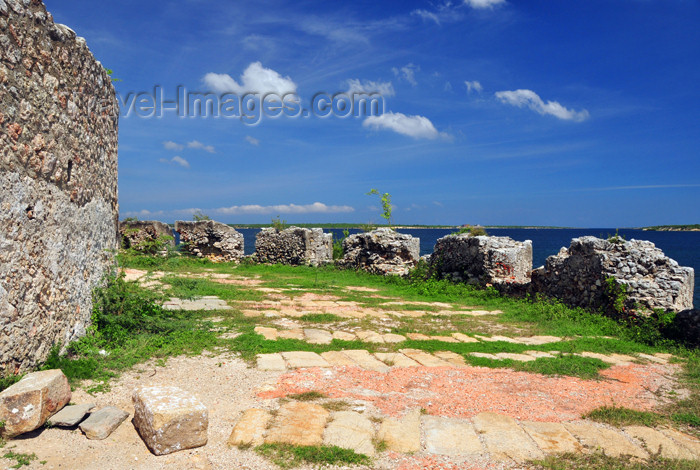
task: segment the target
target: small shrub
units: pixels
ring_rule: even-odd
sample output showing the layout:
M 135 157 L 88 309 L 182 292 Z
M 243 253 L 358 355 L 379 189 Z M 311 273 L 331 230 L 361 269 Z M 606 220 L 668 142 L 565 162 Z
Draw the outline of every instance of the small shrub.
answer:
M 393 208 L 391 201 L 391 196 L 389 193 L 385 193 L 381 194 L 377 189 L 371 189 L 366 195 L 375 195 L 379 196 L 382 206 L 383 211 L 381 217 L 387 221 L 387 226 L 391 227 L 392 212 Z
M 312 401 L 320 399 L 326 398 L 326 395 L 320 392 L 316 391 L 309 391 L 300 393 L 287 395 L 287 398 L 299 401 Z
M 280 232 L 284 230 L 288 227 L 286 220 L 282 220 L 279 215 L 277 217 L 272 219 L 271 223 L 276 232 Z
M 626 241 L 625 237 L 619 235 L 619 229 L 616 229 L 615 235 L 607 237 L 607 241 L 609 242 L 616 245 L 621 245 L 625 243 Z
M 349 230 L 344 228 L 343 232 L 343 237 L 337 240 L 333 239 L 333 260 L 341 259 L 344 255 L 343 242 L 349 235 Z
M 197 222 L 203 221 L 207 221 L 212 220 L 207 214 L 205 214 L 201 211 L 196 211 L 193 215 L 193 220 Z
M 466 225 L 468 226 L 461 227 L 458 231 L 453 233 L 457 235 L 462 234 L 467 234 L 471 236 L 488 236 L 487 231 L 483 227 L 476 225 L 478 226 Z

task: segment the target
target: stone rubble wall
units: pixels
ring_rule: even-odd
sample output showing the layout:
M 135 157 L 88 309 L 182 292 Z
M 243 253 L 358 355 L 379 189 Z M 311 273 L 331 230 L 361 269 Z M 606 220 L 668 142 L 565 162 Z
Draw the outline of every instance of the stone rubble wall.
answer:
M 256 246 L 255 258 L 258 262 L 265 263 L 296 265 L 310 265 L 315 266 L 323 264 L 332 263 L 333 257 L 332 233 L 324 234 L 321 228 L 308 229 L 308 228 L 291 227 L 279 232 L 274 228 L 263 228 L 256 236 Z
M 175 247 L 175 241 L 172 235 L 172 231 L 169 225 L 158 221 L 138 221 L 129 220 L 120 222 L 119 231 L 121 239 L 121 248 L 128 249 L 134 249 L 138 251 L 144 251 L 146 245 L 161 241 L 163 245 L 168 246 Z
M 337 263 L 341 267 L 351 269 L 361 269 L 375 274 L 388 275 L 407 275 L 412 268 L 417 264 L 420 257 L 420 239 L 406 234 L 402 234 L 388 228 L 381 228 L 370 232 L 351 235 L 343 241 L 344 257 Z
M 114 266 L 113 255 L 118 246 L 117 155 L 118 131 L 118 106 L 110 77 L 88 49 L 86 42 L 66 26 L 56 24 L 40 0 L 0 0 L 0 374 L 21 372 L 45 360 L 53 344 L 67 344 L 84 334 L 91 318 L 92 290 Z
M 205 257 L 213 261 L 222 262 L 238 261 L 244 257 L 244 238 L 242 234 L 231 227 L 219 222 L 209 220 L 193 222 L 176 221 L 175 231 L 179 233 L 181 242 L 189 253 L 197 257 Z
M 441 238 L 437 241 L 429 262 L 432 272 L 436 273 L 439 277 L 481 286 L 501 284 L 526 284 L 530 282 L 530 274 L 533 265 L 532 242 L 528 240 L 524 242 L 517 242 L 508 237 L 482 236 L 471 236 L 467 234 L 455 234 Z
M 677 312 L 693 308 L 694 272 L 692 268 L 679 266 L 677 262 L 669 258 L 651 242 L 634 240 L 616 243 L 590 236 L 573 239 L 569 248 L 562 248 L 558 254 L 548 258 L 545 265 L 532 272 L 532 292 L 539 293 L 558 299 L 571 306 L 598 309 L 609 307 L 610 300 L 606 292 L 606 279 L 612 277 L 619 283 L 627 285 L 628 293 L 627 308 L 639 307 L 643 310 L 660 309 Z

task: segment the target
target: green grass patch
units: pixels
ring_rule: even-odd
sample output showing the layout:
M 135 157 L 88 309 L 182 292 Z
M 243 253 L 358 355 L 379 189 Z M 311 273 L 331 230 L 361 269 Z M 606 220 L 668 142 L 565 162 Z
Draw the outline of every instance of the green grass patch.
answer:
M 286 398 L 299 401 L 312 401 L 320 399 L 326 398 L 326 395 L 320 392 L 316 391 L 309 391 L 300 393 L 288 395 Z
M 316 323 L 327 323 L 340 322 L 345 320 L 337 315 L 326 313 L 319 313 L 317 314 L 306 314 L 298 318 L 302 321 Z
M 628 408 L 613 406 L 604 406 L 593 410 L 582 417 L 596 421 L 606 423 L 618 427 L 633 425 L 640 425 L 650 427 L 654 427 L 665 421 L 664 417 L 658 413 L 634 410 Z
M 529 462 L 536 468 L 550 470 L 588 470 L 592 469 L 599 470 L 700 470 L 700 462 L 687 460 L 675 460 L 663 458 L 657 455 L 652 455 L 648 460 L 641 460 L 630 457 L 611 457 L 600 453 L 588 454 L 578 454 L 569 453 L 565 454 L 548 456 L 543 460 Z
M 36 454 L 18 453 L 11 450 L 3 454 L 3 458 L 10 460 L 14 460 L 16 463 L 8 468 L 16 469 L 20 468 L 24 466 L 30 466 L 32 461 L 37 460 Z
M 472 365 L 477 366 L 495 368 L 509 368 L 519 371 L 548 375 L 574 376 L 584 379 L 598 379 L 602 376 L 598 372 L 611 366 L 597 359 L 585 358 L 576 356 L 562 355 L 563 356 L 552 358 L 539 358 L 534 361 L 526 362 L 510 360 L 510 359 L 499 360 L 470 356 L 465 356 L 466 361 Z
M 357 465 L 368 465 L 371 461 L 369 457 L 362 454 L 358 454 L 352 450 L 348 449 L 344 449 L 336 446 L 295 446 L 283 444 L 264 444 L 255 448 L 255 452 L 262 456 L 267 458 L 277 465 L 282 468 L 292 468 L 303 464 L 322 465 L 352 464 Z
M 12 385 L 18 382 L 24 376 L 22 375 L 9 375 L 4 377 L 0 376 L 0 392 L 8 388 Z

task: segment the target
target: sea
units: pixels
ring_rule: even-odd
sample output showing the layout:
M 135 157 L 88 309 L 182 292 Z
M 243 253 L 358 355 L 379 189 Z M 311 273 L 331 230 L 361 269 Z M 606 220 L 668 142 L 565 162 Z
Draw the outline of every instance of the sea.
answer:
M 558 253 L 562 247 L 568 247 L 573 238 L 590 235 L 602 238 L 607 238 L 615 234 L 616 230 L 607 228 L 565 229 L 488 228 L 488 234 L 496 236 L 506 236 L 518 241 L 531 240 L 533 245 L 533 267 L 543 266 L 547 257 Z M 627 240 L 637 239 L 651 241 L 668 256 L 676 261 L 682 266 L 694 267 L 696 279 L 694 295 L 694 308 L 700 308 L 700 283 L 697 279 L 700 275 L 700 232 L 649 231 L 630 229 L 619 229 L 619 235 Z M 436 240 L 453 232 L 456 229 L 443 229 L 413 228 L 411 229 L 397 229 L 398 232 L 409 234 L 420 239 L 421 255 L 432 254 Z M 255 248 L 255 238 L 260 229 L 238 229 L 244 236 L 246 255 L 254 253 Z M 324 229 L 325 233 L 332 232 L 335 240 L 343 237 L 343 229 Z M 361 229 L 349 229 L 350 234 L 360 233 Z

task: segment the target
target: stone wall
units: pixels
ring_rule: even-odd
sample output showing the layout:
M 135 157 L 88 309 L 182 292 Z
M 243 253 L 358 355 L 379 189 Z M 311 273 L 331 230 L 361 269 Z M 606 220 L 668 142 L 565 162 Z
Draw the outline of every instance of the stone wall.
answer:
M 273 228 L 264 228 L 256 235 L 256 246 L 255 259 L 262 263 L 275 263 L 293 265 L 310 265 L 315 266 L 333 262 L 333 250 L 332 233 L 324 234 L 321 228 L 312 229 L 295 227 L 291 227 L 279 232 Z
M 445 236 L 437 241 L 429 262 L 432 271 L 442 278 L 483 286 L 501 284 L 526 284 L 530 282 L 530 273 L 532 269 L 532 242 L 528 240 L 524 242 L 518 242 L 506 237 L 482 236 L 471 236 L 467 234 L 458 234 Z
M 91 316 L 91 290 L 113 266 L 113 252 L 118 246 L 117 160 L 118 108 L 110 78 L 82 39 L 67 27 L 55 23 L 40 0 L 0 0 L 0 372 L 17 372 L 33 366 L 45 358 L 54 343 L 69 343 L 83 334 Z
M 675 312 L 693 308 L 694 272 L 692 268 L 679 266 L 677 262 L 669 258 L 651 242 L 634 240 L 615 243 L 589 236 L 573 239 L 569 248 L 562 248 L 559 254 L 549 257 L 545 265 L 532 272 L 532 291 L 556 298 L 569 305 L 594 309 L 607 308 L 610 303 L 609 297 L 606 293 L 606 278 L 613 278 L 619 283 L 627 285 L 628 293 L 627 309 L 638 305 L 642 309 L 661 309 Z
M 190 222 L 177 221 L 174 228 L 180 235 L 180 240 L 184 245 L 185 249 L 191 254 L 198 257 L 205 257 L 216 262 L 223 262 L 238 261 L 244 257 L 244 238 L 242 234 L 231 227 L 219 222 L 210 220 L 206 221 Z
M 352 235 L 343 240 L 344 257 L 338 262 L 339 267 L 364 270 L 375 274 L 406 275 L 418 263 L 420 250 L 420 239 L 406 234 L 401 234 L 388 228 L 380 228 L 371 232 Z
M 156 252 L 165 251 L 169 247 L 175 248 L 175 241 L 172 235 L 172 231 L 169 225 L 158 221 L 139 221 L 128 220 L 120 222 L 119 229 L 121 244 L 121 248 L 149 252 L 154 255 Z

